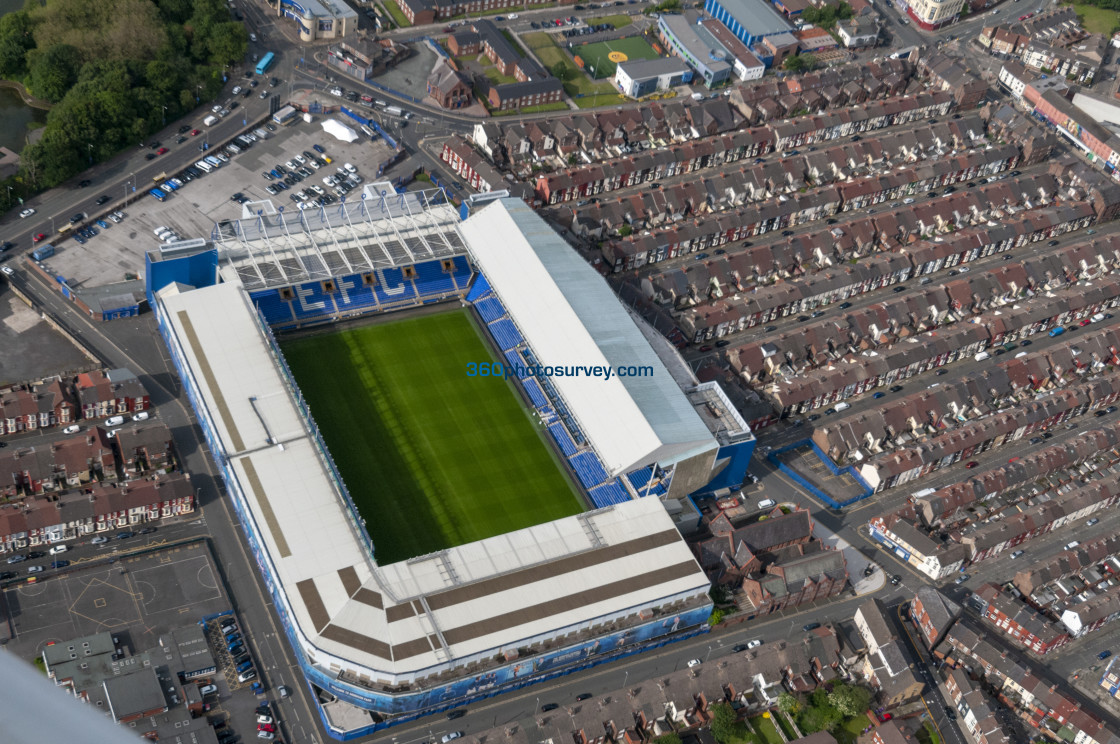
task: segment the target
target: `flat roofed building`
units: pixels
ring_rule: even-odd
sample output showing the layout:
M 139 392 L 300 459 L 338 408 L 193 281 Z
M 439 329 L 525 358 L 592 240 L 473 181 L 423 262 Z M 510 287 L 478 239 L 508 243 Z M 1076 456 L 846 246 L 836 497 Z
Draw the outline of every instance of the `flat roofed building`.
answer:
M 730 79 L 733 69 L 729 61 L 732 57 L 713 36 L 702 26 L 691 20 L 688 15 L 662 14 L 658 21 L 658 31 L 661 39 L 673 53 L 689 64 L 699 75 L 709 88 L 723 83 Z
M 692 71 L 684 61 L 676 58 L 659 58 L 650 60 L 643 60 L 618 63 L 613 83 L 623 94 L 632 98 L 640 98 L 662 90 L 691 82 L 693 78 Z
M 789 32 L 793 28 L 773 7 L 770 3 L 763 0 L 705 0 L 704 8 L 707 13 L 724 24 L 739 40 L 749 47 L 767 36 Z

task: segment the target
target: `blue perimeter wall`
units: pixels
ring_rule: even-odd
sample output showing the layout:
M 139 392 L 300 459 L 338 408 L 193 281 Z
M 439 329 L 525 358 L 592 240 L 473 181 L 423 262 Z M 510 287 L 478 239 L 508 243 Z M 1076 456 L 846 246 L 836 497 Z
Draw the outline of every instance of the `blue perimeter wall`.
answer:
M 767 457 L 773 465 L 815 496 L 832 508 L 839 509 L 849 506 L 870 496 L 874 492 L 871 488 L 852 466 L 838 468 L 829 457 L 825 455 L 811 439 L 805 439 L 770 452 Z M 864 487 L 864 492 L 856 497 L 843 502 L 836 501 L 779 460 L 777 456 L 787 451 L 809 445 L 817 457 L 830 471 L 833 475 L 848 474 Z

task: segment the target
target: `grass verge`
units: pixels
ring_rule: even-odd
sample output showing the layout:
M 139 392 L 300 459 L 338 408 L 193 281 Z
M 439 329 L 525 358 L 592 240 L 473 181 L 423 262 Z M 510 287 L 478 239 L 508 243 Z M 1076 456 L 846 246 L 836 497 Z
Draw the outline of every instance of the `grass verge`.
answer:
M 412 25 L 403 12 L 395 0 L 384 0 L 384 6 L 391 16 L 398 27 L 407 27 Z

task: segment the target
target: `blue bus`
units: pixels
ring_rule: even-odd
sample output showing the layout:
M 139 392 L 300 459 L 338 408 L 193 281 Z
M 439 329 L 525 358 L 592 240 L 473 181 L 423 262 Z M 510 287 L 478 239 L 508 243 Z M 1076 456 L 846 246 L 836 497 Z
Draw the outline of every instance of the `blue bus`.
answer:
M 263 75 L 270 68 L 273 63 L 275 58 L 274 53 L 268 52 L 261 58 L 256 67 L 256 74 Z

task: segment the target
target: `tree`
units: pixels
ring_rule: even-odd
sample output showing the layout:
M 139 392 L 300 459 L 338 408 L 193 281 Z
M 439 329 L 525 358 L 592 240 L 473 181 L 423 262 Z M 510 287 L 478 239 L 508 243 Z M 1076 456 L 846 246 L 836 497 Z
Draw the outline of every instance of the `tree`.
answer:
M 789 716 L 796 716 L 802 710 L 803 706 L 799 698 L 788 692 L 784 692 L 780 694 L 777 702 L 779 710 Z
M 209 32 L 207 40 L 209 51 L 208 61 L 214 65 L 220 66 L 232 64 L 243 58 L 247 51 L 248 45 L 248 37 L 244 27 L 241 23 L 233 22 L 226 22 L 214 25 Z
M 813 706 L 803 710 L 798 719 L 798 724 L 804 734 L 808 734 L 820 731 L 833 731 L 843 722 L 843 715 L 833 707 L 817 707 Z
M 10 79 L 22 78 L 27 72 L 26 53 L 35 46 L 30 16 L 26 11 L 16 11 L 0 17 L 0 76 Z
M 828 703 L 846 717 L 854 717 L 862 714 L 868 710 L 872 697 L 870 690 L 860 686 L 845 684 L 835 684 L 828 696 Z
M 553 65 L 550 71 L 553 76 L 562 82 L 569 80 L 573 75 L 573 71 L 565 61 L 559 61 Z
M 719 624 L 724 619 L 725 612 L 718 608 L 714 608 L 708 620 L 708 625 L 713 627 Z
M 633 227 L 629 224 L 623 224 L 618 230 L 619 235 L 622 237 L 627 237 L 633 233 Z
M 796 55 L 787 58 L 783 64 L 783 69 L 793 72 L 803 72 L 806 68 L 805 58 L 809 55 Z
M 730 744 L 730 742 L 749 742 L 757 744 L 757 738 L 749 731 L 744 723 L 739 720 L 737 712 L 726 701 L 710 706 L 709 711 L 712 715 L 712 721 L 710 727 L 713 737 L 721 744 Z
M 77 80 L 79 70 L 81 66 L 81 56 L 78 49 L 68 44 L 57 44 L 42 52 L 31 52 L 30 76 L 31 86 L 35 95 L 56 102 L 60 101 Z
M 682 744 L 682 741 L 676 733 L 668 733 L 653 740 L 653 744 Z

